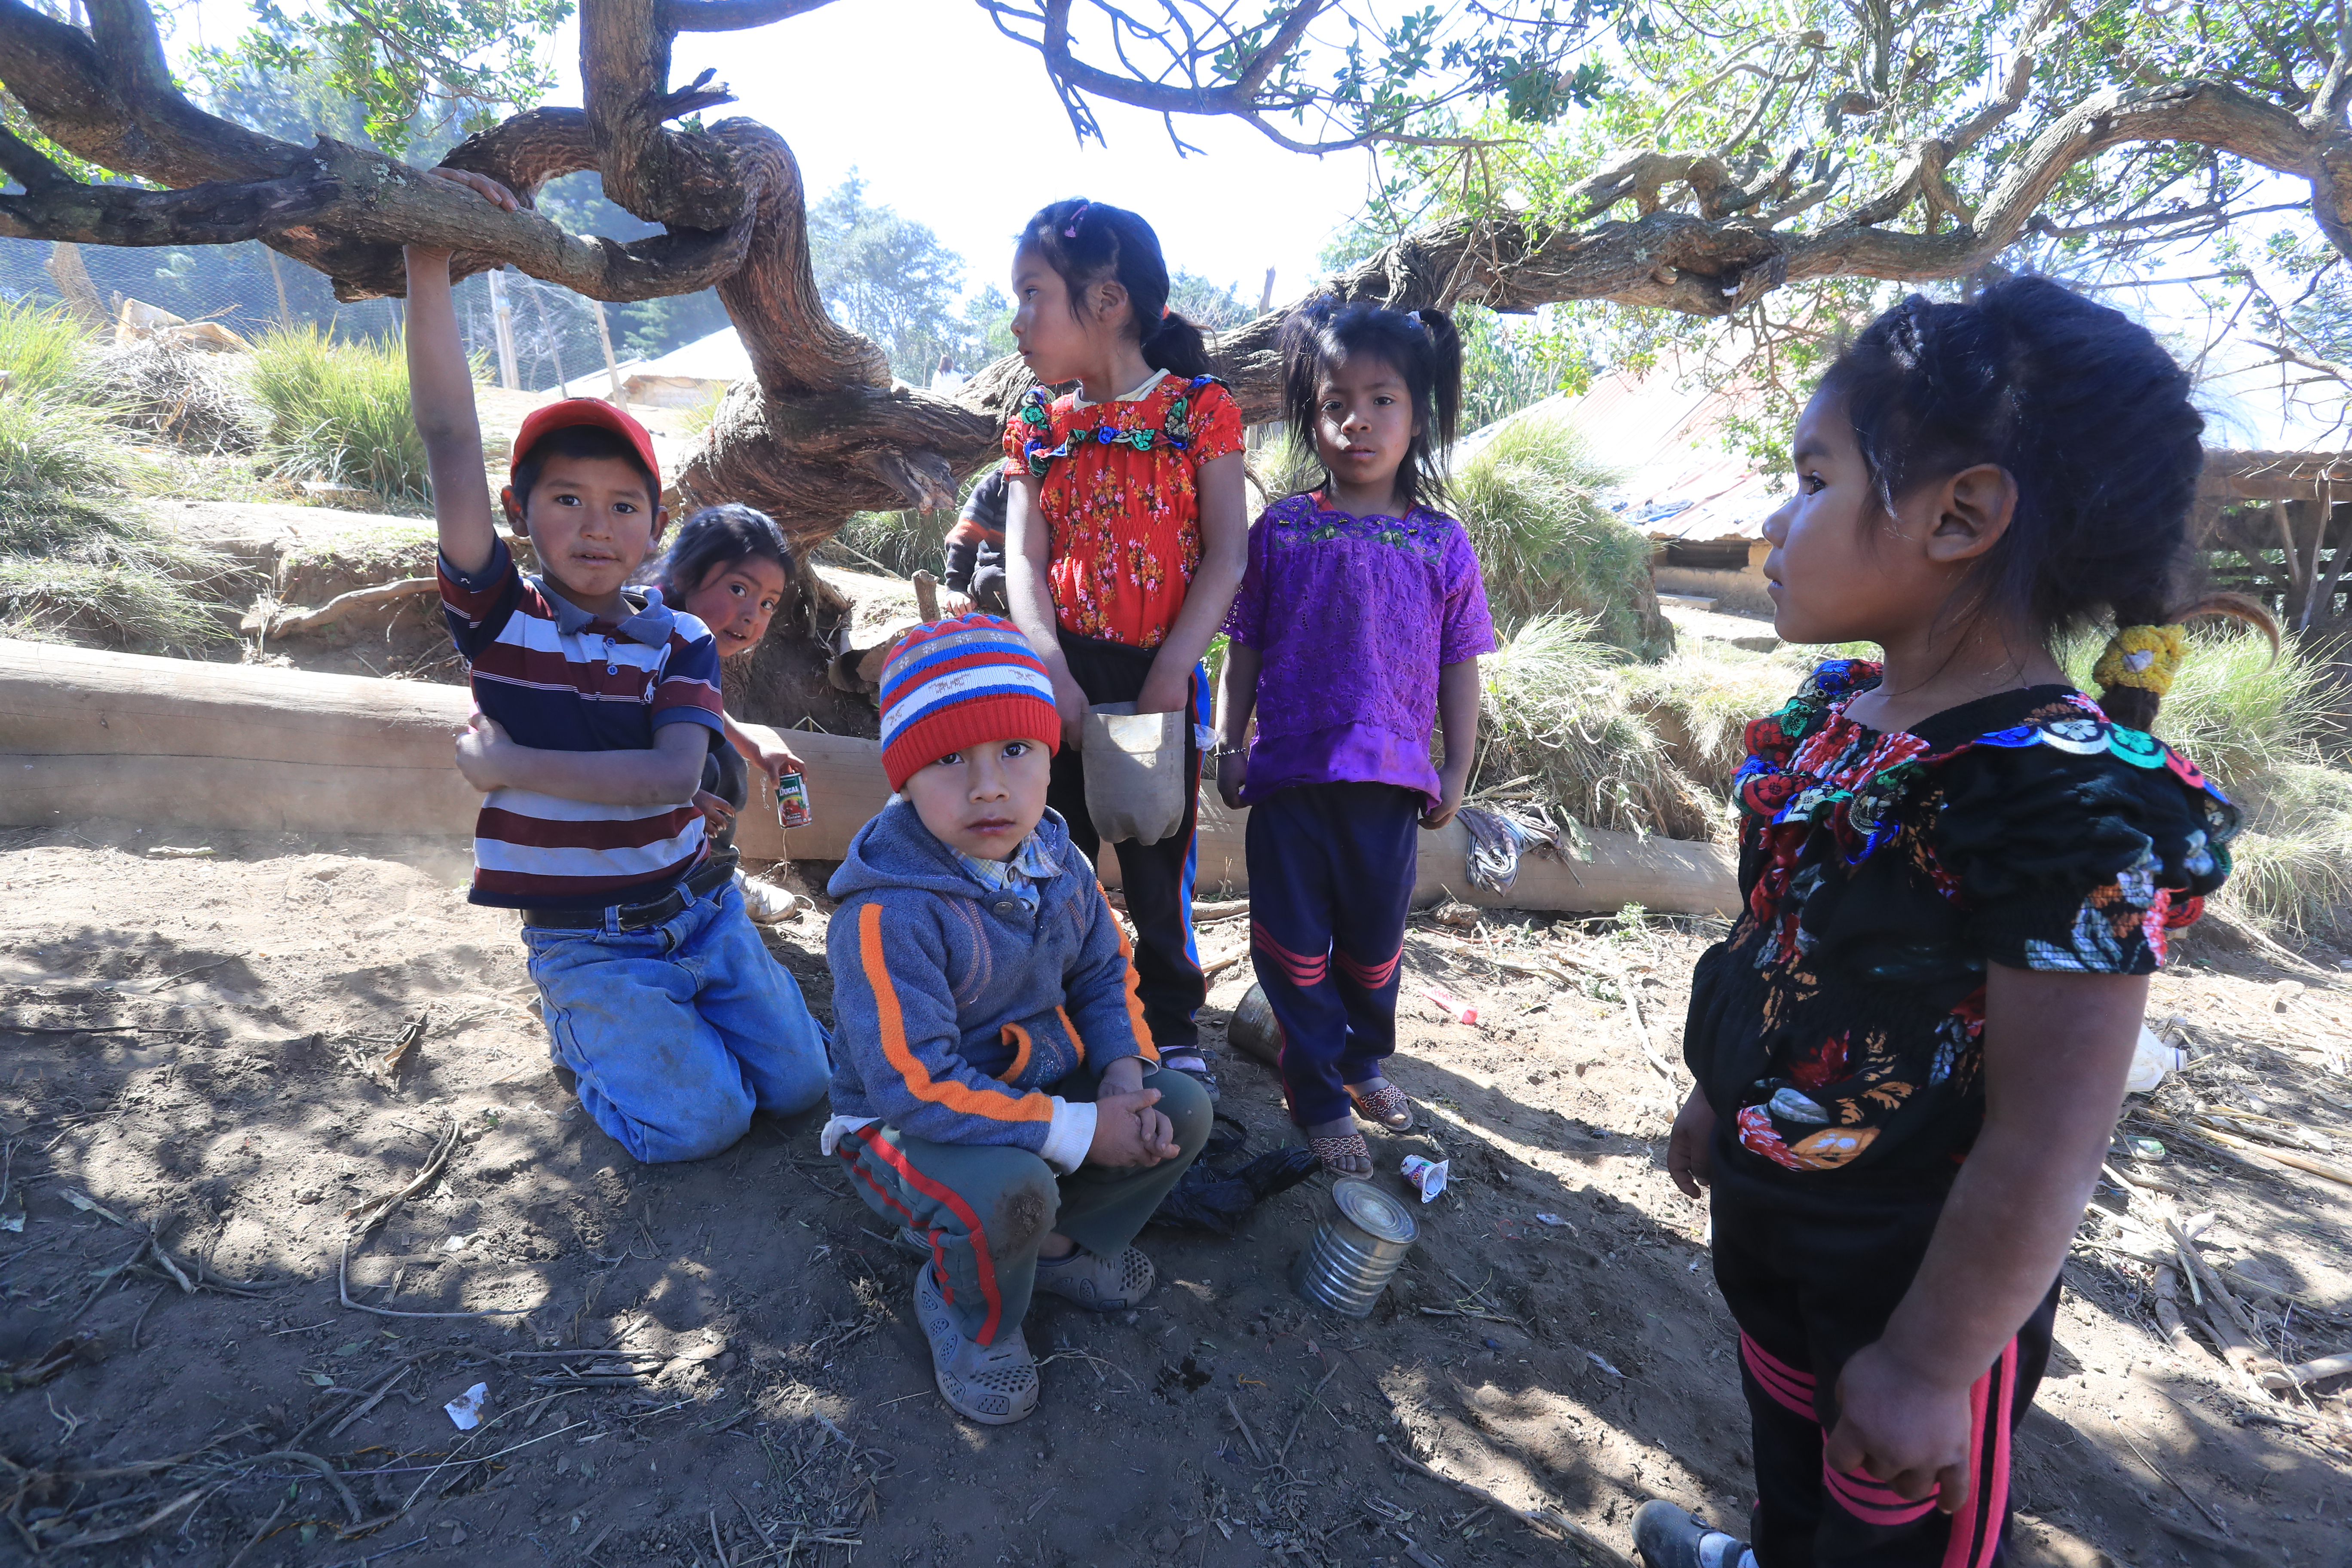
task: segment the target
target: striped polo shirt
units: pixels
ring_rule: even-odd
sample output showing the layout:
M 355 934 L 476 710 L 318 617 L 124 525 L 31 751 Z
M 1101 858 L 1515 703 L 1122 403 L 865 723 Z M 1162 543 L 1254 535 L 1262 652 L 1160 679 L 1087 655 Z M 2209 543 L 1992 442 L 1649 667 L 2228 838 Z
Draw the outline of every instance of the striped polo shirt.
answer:
M 723 737 L 719 660 L 711 635 L 697 617 L 663 606 L 656 593 L 618 623 L 599 619 L 518 570 L 503 539 L 480 574 L 459 574 L 444 557 L 437 564 L 443 607 L 455 644 L 470 663 L 474 700 L 518 745 L 578 752 L 651 749 L 657 728 L 680 721 L 702 724 L 717 746 Z M 705 850 L 703 816 L 689 802 L 643 808 L 579 801 L 504 787 L 486 795 L 476 825 L 473 903 L 506 908 L 592 909 L 642 902 L 660 896 L 694 868 Z

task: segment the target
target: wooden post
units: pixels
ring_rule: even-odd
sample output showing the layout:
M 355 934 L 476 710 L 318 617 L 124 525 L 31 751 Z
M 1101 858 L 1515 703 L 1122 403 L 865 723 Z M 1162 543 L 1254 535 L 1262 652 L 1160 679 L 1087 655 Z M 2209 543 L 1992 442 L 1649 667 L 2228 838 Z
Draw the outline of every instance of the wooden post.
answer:
M 501 385 L 508 390 L 519 390 L 519 383 L 510 306 L 507 297 L 502 269 L 491 269 L 488 274 Z
M 54 242 L 45 268 L 55 281 L 65 304 L 89 331 L 102 331 L 109 324 L 108 314 L 97 292 L 77 245 L 68 242 Z
M 281 267 L 281 260 L 277 252 L 265 245 L 263 248 L 272 278 L 279 310 L 281 325 L 290 328 L 294 322 Z
M 524 273 L 539 318 L 541 330 L 548 346 L 548 353 L 557 377 L 559 395 L 569 399 L 568 379 L 565 375 L 557 332 L 556 319 L 548 309 L 545 286 Z
M 2324 626 L 2334 620 L 2334 600 L 2348 558 L 2352 553 L 2352 527 L 2341 531 L 2331 556 L 2327 552 L 2327 540 L 2334 520 L 2333 479 L 2324 474 L 2319 481 L 2316 507 L 2320 521 L 2313 542 L 2313 585 L 2306 597 L 2298 630 L 2308 631 L 2316 614 Z M 2324 554 L 2330 561 L 2324 580 L 2318 570 Z
M 626 401 L 613 347 L 604 301 L 593 299 L 589 301 L 593 309 L 600 342 L 611 386 L 610 401 L 617 406 L 625 406 Z

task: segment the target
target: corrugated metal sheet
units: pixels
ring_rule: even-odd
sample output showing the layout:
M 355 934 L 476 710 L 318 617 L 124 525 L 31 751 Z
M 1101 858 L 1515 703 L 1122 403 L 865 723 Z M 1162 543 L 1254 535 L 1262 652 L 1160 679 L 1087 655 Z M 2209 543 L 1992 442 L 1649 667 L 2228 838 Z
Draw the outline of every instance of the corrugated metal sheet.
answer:
M 1697 384 L 1684 385 L 1671 370 L 1639 375 L 1621 371 L 1600 378 L 1581 396 L 1550 400 L 1598 458 L 1620 468 L 1622 478 L 1608 495 L 1611 505 L 1626 521 L 1658 542 L 1704 542 L 1759 536 L 1762 521 L 1790 493 L 1786 475 L 1759 473 L 1748 459 L 1728 450 L 1721 433 L 1722 422 L 1736 405 L 1734 393 Z

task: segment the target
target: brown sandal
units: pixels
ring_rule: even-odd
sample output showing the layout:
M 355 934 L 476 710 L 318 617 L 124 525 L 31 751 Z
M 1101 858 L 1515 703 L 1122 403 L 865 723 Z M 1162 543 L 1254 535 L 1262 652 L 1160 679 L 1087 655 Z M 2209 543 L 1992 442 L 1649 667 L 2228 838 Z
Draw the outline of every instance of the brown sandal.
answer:
M 1411 1131 L 1416 1124 L 1414 1113 L 1406 1093 L 1392 1084 L 1383 1084 L 1380 1089 L 1367 1091 L 1349 1085 L 1349 1091 L 1359 1113 L 1391 1132 Z
M 1368 1142 L 1360 1131 L 1331 1137 L 1312 1137 L 1308 1140 L 1310 1148 L 1325 1169 L 1338 1178 L 1360 1178 L 1371 1173 L 1371 1157 Z M 1365 1169 L 1360 1171 L 1346 1168 L 1337 1162 L 1358 1158 L 1364 1162 Z

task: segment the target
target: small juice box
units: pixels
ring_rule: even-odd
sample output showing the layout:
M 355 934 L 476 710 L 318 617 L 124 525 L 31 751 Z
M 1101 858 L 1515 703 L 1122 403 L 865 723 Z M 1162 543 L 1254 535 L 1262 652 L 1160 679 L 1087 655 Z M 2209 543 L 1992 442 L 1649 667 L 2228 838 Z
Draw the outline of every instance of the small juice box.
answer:
M 799 772 L 785 772 L 777 780 L 776 794 L 780 826 L 787 829 L 809 826 L 814 820 L 803 774 Z

